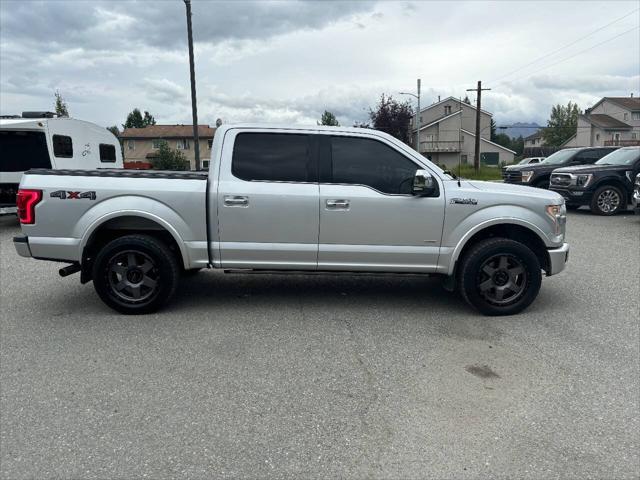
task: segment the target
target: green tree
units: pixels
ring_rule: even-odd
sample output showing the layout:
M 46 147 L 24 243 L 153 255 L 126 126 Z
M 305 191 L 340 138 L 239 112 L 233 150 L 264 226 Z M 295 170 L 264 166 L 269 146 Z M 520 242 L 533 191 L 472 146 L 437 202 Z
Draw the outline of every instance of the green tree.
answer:
M 356 121 L 353 125 L 354 128 L 371 128 L 371 126 L 368 122 L 364 122 Z
M 471 105 L 471 102 L 468 96 L 469 95 L 465 95 L 465 99 L 464 97 L 463 102 L 469 105 Z
M 513 150 L 512 145 L 512 140 L 507 134 L 501 133 L 495 135 L 492 139 L 492 141 L 506 148 L 511 149 Z
M 546 126 L 541 133 L 547 146 L 560 146 L 567 140 L 577 132 L 577 123 L 578 115 L 582 113 L 577 104 L 570 102 L 565 106 L 559 104 L 552 107 L 551 114 Z
M 124 128 L 143 128 L 150 125 L 155 125 L 156 123 L 155 119 L 148 111 L 144 111 L 144 117 L 138 108 L 134 108 L 134 110 L 129 113 L 125 122 L 122 126 Z
M 189 163 L 183 153 L 179 151 L 170 149 L 166 141 L 161 141 L 160 143 L 158 156 L 150 160 L 154 170 L 189 170 Z
M 492 118 L 490 121 L 490 140 L 496 142 L 497 132 L 497 126 L 494 120 Z
M 55 96 L 55 113 L 60 117 L 69 117 L 68 107 L 64 99 L 57 89 L 54 94 Z
M 319 122 L 317 122 L 318 125 L 331 126 L 340 126 L 340 125 L 334 114 L 330 112 L 325 110 Z
M 370 109 L 369 115 L 374 127 L 375 128 L 383 131 L 408 144 L 411 139 L 411 124 L 414 114 L 411 104 L 407 101 L 402 103 L 397 101 L 391 96 L 386 96 L 382 93 L 379 104 L 374 109 Z
M 120 132 L 117 126 L 115 125 L 108 127 L 105 128 L 108 130 L 112 133 L 118 138 L 119 138 Z

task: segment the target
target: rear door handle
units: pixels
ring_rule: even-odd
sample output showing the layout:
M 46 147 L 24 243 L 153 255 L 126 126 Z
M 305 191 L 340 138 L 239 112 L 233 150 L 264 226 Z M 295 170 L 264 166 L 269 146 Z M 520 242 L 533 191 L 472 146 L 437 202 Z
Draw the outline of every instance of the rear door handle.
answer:
M 338 199 L 336 200 L 326 200 L 326 208 L 332 210 L 344 210 L 349 209 L 350 205 L 350 200 Z
M 226 195 L 224 198 L 224 206 L 233 207 L 247 207 L 249 204 L 249 198 L 246 196 L 237 196 Z

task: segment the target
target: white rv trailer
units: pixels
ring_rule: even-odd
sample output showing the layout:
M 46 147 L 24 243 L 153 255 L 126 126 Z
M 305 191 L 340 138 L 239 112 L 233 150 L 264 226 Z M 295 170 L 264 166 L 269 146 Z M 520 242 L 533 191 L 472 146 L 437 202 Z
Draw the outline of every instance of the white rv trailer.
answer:
M 58 117 L 50 112 L 25 112 L 20 116 L 7 116 L 0 118 L 0 214 L 15 212 L 17 190 L 24 171 L 37 168 L 54 169 L 76 169 L 123 168 L 122 153 L 118 139 L 105 128 L 89 122 L 67 117 Z

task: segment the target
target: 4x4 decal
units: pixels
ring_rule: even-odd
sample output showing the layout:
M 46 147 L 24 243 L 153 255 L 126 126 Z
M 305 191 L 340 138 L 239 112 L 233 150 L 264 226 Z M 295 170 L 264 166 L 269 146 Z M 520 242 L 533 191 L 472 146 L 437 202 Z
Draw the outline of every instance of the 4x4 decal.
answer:
M 50 196 L 54 198 L 59 198 L 63 200 L 66 199 L 83 199 L 96 200 L 96 192 L 94 191 L 81 192 L 77 191 L 71 191 L 60 190 L 51 192 Z

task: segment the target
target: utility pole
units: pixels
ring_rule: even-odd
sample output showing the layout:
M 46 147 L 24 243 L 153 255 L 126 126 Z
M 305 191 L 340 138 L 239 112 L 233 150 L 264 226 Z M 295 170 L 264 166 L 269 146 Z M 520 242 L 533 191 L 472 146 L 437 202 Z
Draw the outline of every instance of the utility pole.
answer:
M 419 154 L 420 132 L 420 107 L 421 85 L 421 80 L 419 77 L 417 80 L 417 102 L 416 125 L 416 130 L 415 149 Z
M 476 91 L 477 96 L 476 109 L 476 118 L 475 141 L 474 166 L 475 173 L 478 173 L 480 166 L 480 121 L 481 99 L 481 92 L 484 90 L 492 90 L 490 89 L 483 89 L 481 85 L 481 81 L 477 81 L 477 89 L 468 89 L 465 91 Z
M 399 92 L 399 94 L 404 95 L 409 95 L 415 97 L 417 100 L 417 110 L 414 124 L 416 128 L 415 143 L 415 149 L 419 154 L 419 136 L 420 120 L 419 122 L 420 114 L 420 106 L 421 84 L 421 79 L 417 78 L 417 95 L 409 92 Z
M 195 169 L 199 171 L 201 166 L 200 159 L 199 139 L 198 126 L 197 108 L 194 61 L 192 27 L 191 0 L 184 0 L 184 2 L 186 7 L 188 42 L 190 69 L 191 94 L 192 104 L 193 132 L 194 137 Z

